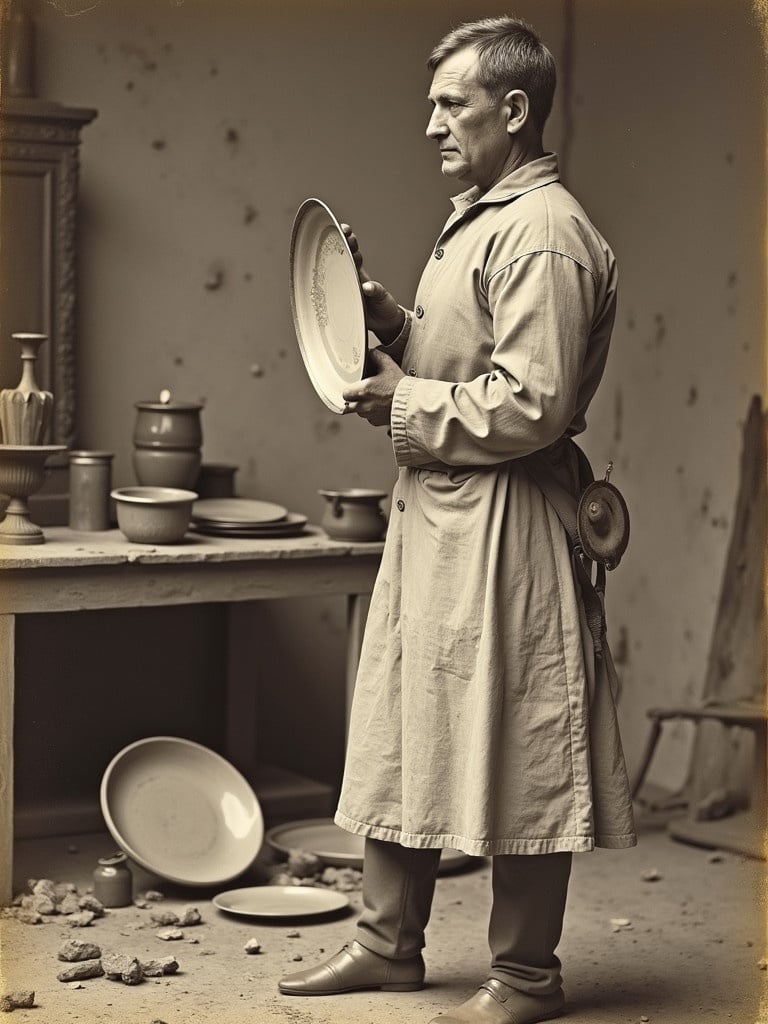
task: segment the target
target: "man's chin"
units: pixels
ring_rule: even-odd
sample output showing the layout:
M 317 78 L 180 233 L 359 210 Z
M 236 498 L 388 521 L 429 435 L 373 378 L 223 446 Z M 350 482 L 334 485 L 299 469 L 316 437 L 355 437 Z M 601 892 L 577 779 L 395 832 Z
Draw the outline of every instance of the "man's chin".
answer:
M 452 178 L 461 178 L 464 168 L 457 163 L 453 163 L 444 159 L 443 160 L 441 166 L 441 172 L 444 176 Z

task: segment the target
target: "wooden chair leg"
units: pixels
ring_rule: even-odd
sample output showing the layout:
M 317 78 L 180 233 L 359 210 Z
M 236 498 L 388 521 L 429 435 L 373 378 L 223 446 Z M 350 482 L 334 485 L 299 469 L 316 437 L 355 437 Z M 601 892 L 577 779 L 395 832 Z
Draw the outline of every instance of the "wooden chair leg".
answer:
M 661 718 L 655 717 L 651 729 L 637 775 L 631 790 L 632 799 L 635 800 L 642 786 L 657 745 L 661 733 L 662 723 Z

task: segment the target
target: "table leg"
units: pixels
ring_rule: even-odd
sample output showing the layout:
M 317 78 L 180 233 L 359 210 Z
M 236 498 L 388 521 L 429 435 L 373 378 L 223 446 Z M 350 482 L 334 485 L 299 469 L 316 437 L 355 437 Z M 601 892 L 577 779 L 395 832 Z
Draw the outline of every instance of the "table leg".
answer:
M 259 687 L 258 672 L 258 658 L 244 655 L 242 645 L 253 629 L 250 620 L 255 612 L 253 602 L 231 603 L 228 607 L 227 635 L 226 720 L 225 750 L 228 760 L 253 784 L 257 766 L 256 747 L 256 737 Z
M 14 824 L 13 820 L 14 802 L 13 798 L 14 718 L 15 646 L 15 614 L 0 614 L 0 906 L 8 906 L 12 897 L 13 848 Z
M 366 621 L 370 603 L 370 596 L 362 594 L 350 594 L 348 598 L 346 669 L 346 732 L 348 732 L 352 702 Z

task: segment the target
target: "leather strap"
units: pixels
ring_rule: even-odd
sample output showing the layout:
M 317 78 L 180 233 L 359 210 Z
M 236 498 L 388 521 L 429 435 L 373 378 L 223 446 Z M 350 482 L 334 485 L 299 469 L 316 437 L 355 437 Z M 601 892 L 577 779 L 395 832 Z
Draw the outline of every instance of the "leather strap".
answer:
M 556 477 L 544 452 L 536 452 L 520 460 L 559 518 L 567 534 L 571 549 L 571 558 L 574 574 L 579 584 L 588 625 L 592 638 L 596 657 L 601 657 L 606 629 L 604 603 L 605 583 L 605 567 L 597 562 L 594 583 L 592 579 L 592 561 L 584 554 L 579 536 L 577 522 L 578 499 L 565 488 Z M 582 489 L 595 478 L 585 454 L 570 438 L 567 443 L 577 450 L 580 473 L 580 485 Z

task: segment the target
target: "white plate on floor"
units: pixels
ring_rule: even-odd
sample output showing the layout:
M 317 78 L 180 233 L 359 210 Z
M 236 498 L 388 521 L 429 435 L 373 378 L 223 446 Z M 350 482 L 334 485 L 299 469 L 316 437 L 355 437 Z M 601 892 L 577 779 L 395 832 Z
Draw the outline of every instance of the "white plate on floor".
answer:
M 309 886 L 262 886 L 236 889 L 217 894 L 212 901 L 217 908 L 228 913 L 252 917 L 302 917 L 320 915 L 337 911 L 349 906 L 349 900 L 342 894 L 333 890 Z
M 335 824 L 332 819 L 308 819 L 275 826 L 267 832 L 265 838 L 266 844 L 287 857 L 292 849 L 315 854 L 328 866 L 362 869 L 364 858 L 364 837 L 347 832 Z M 473 859 L 462 851 L 444 849 L 441 857 L 439 873 L 443 874 L 463 867 Z
M 262 845 L 264 830 L 261 808 L 248 782 L 228 761 L 210 749 L 189 740 L 165 735 L 142 739 L 123 748 L 108 765 L 101 782 L 100 799 L 105 821 L 117 845 L 134 861 L 153 874 L 183 885 L 206 886 L 223 884 L 234 879 L 252 865 Z
M 309 198 L 300 207 L 295 217 L 290 244 L 290 298 L 295 330 L 301 354 L 311 381 L 321 400 L 334 412 L 341 413 L 344 408 L 343 392 L 348 385 L 362 380 L 367 350 L 367 333 L 363 295 L 354 258 L 338 221 L 328 206 L 319 199 Z

